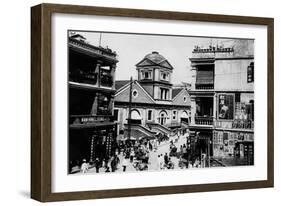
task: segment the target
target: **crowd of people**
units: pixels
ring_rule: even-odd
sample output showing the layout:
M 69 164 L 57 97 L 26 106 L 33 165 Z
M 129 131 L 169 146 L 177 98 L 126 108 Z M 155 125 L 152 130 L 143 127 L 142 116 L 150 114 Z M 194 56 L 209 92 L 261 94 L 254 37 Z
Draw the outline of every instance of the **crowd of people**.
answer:
M 151 168 L 158 170 L 171 169 L 177 168 L 182 169 L 193 167 L 200 167 L 201 162 L 198 157 L 191 156 L 191 154 L 188 136 L 182 136 L 183 139 L 179 142 L 180 135 L 174 135 L 173 137 L 169 137 L 166 135 L 160 135 L 153 139 L 144 138 L 140 141 L 129 141 L 120 143 L 114 154 L 111 157 L 102 159 L 97 158 L 93 161 L 91 163 L 87 163 L 86 159 L 84 159 L 80 167 L 80 172 L 85 173 L 89 171 L 89 169 L 93 170 L 97 173 L 101 172 L 112 172 L 121 171 L 126 172 L 129 166 L 134 169 L 138 171 L 147 170 Z M 159 150 L 163 145 L 165 149 L 164 152 Z M 150 160 L 150 159 L 153 155 L 155 157 Z

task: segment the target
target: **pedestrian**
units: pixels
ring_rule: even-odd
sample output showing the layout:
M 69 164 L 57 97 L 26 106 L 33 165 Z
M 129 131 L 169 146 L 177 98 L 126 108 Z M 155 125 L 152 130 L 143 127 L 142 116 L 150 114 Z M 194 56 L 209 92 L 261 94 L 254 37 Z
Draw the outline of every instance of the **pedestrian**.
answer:
M 111 168 L 111 172 L 115 172 L 116 168 L 116 163 L 117 165 L 116 159 L 113 157 L 112 156 L 110 164 Z
M 164 157 L 162 153 L 160 156 L 160 168 L 163 169 L 164 169 Z
M 167 153 L 165 153 L 164 157 L 164 161 L 165 165 L 167 165 L 169 161 L 169 158 Z
M 99 173 L 100 163 L 99 158 L 96 158 L 94 164 L 95 162 L 96 172 L 97 173 Z
M 183 153 L 185 154 L 187 152 L 187 148 L 185 144 L 183 146 Z
M 134 162 L 133 161 L 135 154 L 134 149 L 132 147 L 130 154 L 130 162 Z
M 149 150 L 152 151 L 153 150 L 153 146 L 150 140 L 149 143 Z
M 161 170 L 161 156 L 159 154 L 157 157 L 157 170 Z
M 128 165 L 128 161 L 125 157 L 122 162 L 123 170 L 123 172 L 126 172 L 126 169 Z
M 180 155 L 182 158 L 184 153 L 183 150 L 183 145 L 180 145 Z
M 81 166 L 81 171 L 82 173 L 86 173 L 88 170 L 88 162 L 87 164 L 86 159 L 83 159 L 83 162 Z

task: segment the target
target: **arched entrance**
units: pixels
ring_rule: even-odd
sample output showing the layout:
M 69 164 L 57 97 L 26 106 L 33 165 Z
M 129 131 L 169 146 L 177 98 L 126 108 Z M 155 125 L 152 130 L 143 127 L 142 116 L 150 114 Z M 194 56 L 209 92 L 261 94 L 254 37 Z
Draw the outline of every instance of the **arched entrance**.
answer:
M 189 124 L 190 120 L 190 118 L 187 112 L 188 111 L 183 111 L 181 115 L 181 122 L 183 122 Z
M 181 122 L 185 122 L 185 123 L 189 124 L 189 116 L 187 112 L 188 111 L 183 111 L 181 115 Z
M 140 112 L 137 110 L 132 110 L 131 113 L 131 123 L 134 124 L 141 124 L 142 117 L 141 116 Z
M 159 124 L 164 125 L 165 125 L 167 120 L 168 116 L 166 111 L 161 111 L 159 114 Z

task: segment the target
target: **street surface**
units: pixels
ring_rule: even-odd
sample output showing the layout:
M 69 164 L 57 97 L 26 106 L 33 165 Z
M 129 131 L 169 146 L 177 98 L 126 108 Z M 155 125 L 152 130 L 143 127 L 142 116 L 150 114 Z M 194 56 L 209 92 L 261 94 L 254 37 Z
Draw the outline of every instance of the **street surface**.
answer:
M 170 150 L 170 141 L 173 141 L 175 146 L 177 147 L 177 151 L 179 151 L 180 146 L 184 144 L 186 144 L 186 135 L 179 137 L 178 141 L 175 141 L 176 138 L 177 140 L 177 136 L 174 136 L 170 137 L 168 141 L 164 141 L 159 144 L 156 150 L 149 151 L 149 161 L 147 167 L 148 165 L 148 171 L 155 171 L 160 169 L 159 164 L 158 155 L 162 155 L 162 159 L 166 152 L 169 156 Z M 121 152 L 118 156 L 120 160 L 120 163 L 118 164 L 115 172 L 123 172 L 122 161 L 123 163 L 124 156 Z M 133 162 L 131 162 L 128 158 L 128 164 L 126 168 L 126 172 L 133 172 L 138 170 L 132 165 L 136 162 L 135 158 Z M 172 156 L 170 160 L 174 165 L 174 169 L 179 169 L 179 159 L 176 157 Z M 96 168 L 94 167 L 90 167 L 87 171 L 86 173 L 96 173 Z M 99 173 L 104 173 L 106 168 L 102 167 L 99 169 Z M 78 170 L 76 174 L 81 174 L 82 172 L 77 167 L 77 171 Z

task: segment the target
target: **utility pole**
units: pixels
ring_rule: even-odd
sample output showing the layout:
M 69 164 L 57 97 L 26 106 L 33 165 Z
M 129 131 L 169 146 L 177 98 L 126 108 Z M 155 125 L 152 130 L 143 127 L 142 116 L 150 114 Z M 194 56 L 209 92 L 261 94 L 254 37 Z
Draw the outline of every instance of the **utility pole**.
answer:
M 133 80 L 131 76 L 130 81 L 130 86 L 129 101 L 129 107 L 128 122 L 128 141 L 132 140 L 131 139 L 131 117 L 132 101 L 132 86 Z
M 101 45 L 102 33 L 100 33 L 99 40 L 99 47 L 101 47 Z

